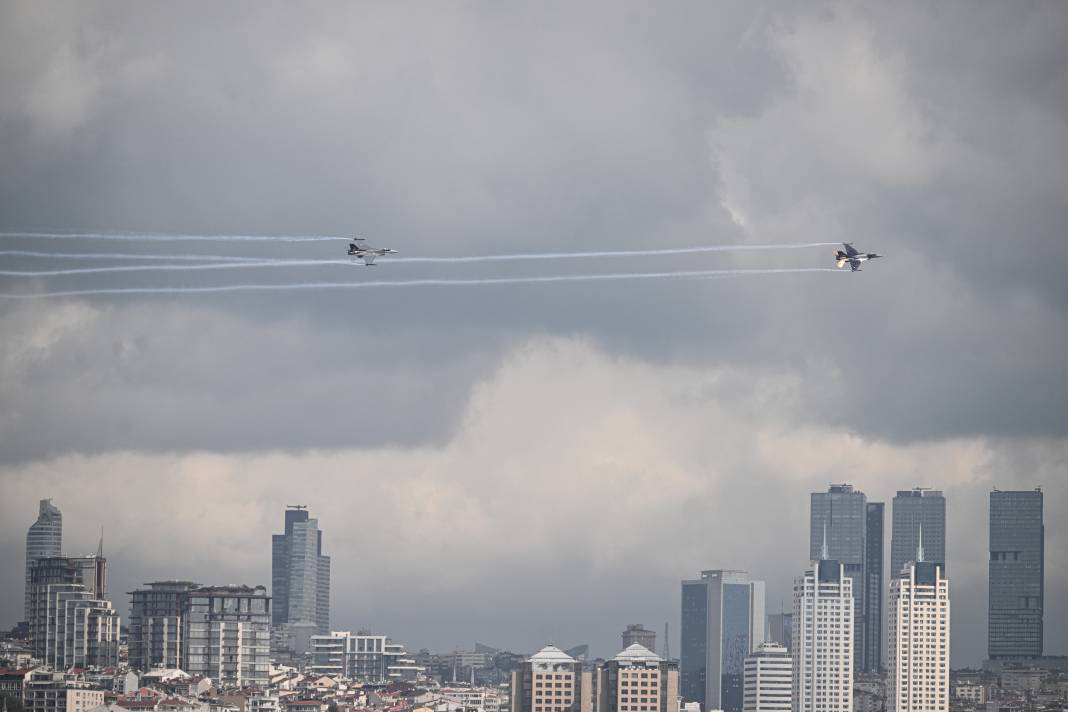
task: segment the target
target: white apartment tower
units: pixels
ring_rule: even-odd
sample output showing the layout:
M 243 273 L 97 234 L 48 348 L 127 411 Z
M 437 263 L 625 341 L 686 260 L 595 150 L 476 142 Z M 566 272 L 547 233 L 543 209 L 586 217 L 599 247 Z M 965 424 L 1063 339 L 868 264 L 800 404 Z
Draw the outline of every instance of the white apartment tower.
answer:
M 948 580 L 943 576 L 942 563 L 924 562 L 921 531 L 916 561 L 905 564 L 900 576 L 891 579 L 888 630 L 889 650 L 888 711 L 893 712 L 949 712 L 950 605 Z
M 842 562 L 825 559 L 813 562 L 812 568 L 796 579 L 794 587 L 793 640 L 793 696 L 792 711 L 797 712 L 852 712 L 854 620 L 853 580 L 845 575 Z
M 756 650 L 745 659 L 744 674 L 743 712 L 789 712 L 792 706 L 793 676 L 792 658 L 784 646 L 773 642 L 766 642 L 759 645 Z

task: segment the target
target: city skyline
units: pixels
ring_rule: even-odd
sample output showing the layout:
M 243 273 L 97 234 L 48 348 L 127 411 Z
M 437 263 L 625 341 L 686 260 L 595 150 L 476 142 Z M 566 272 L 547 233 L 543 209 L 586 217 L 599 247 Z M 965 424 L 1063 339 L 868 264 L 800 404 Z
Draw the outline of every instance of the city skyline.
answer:
M 470 648 L 476 641 L 528 653 L 550 642 L 610 656 L 624 625 L 638 620 L 679 647 L 679 582 L 705 569 L 743 570 L 766 585 L 767 611 L 787 610 L 794 579 L 812 556 L 809 495 L 845 482 L 867 495 L 866 531 L 882 520 L 880 584 L 862 614 L 875 626 L 891 575 L 892 497 L 920 486 L 946 495 L 946 556 L 954 590 L 952 654 L 956 665 L 978 665 L 988 652 L 989 492 L 1043 488 L 1045 520 L 1043 652 L 1068 652 L 1068 317 L 1068 85 L 1068 6 L 1062 3 L 743 2 L 689 3 L 673 12 L 640 0 L 584 3 L 317 3 L 313 12 L 287 3 L 51 3 L 11 0 L 0 4 L 0 559 L 16 580 L 0 580 L 0 621 L 21 619 L 26 533 L 46 497 L 62 510 L 64 552 L 90 554 L 106 528 L 110 601 L 126 616 L 125 592 L 171 577 L 216 585 L 272 586 L 270 537 L 281 532 L 284 507 L 299 501 L 319 521 L 331 567 L 330 628 L 382 631 L 411 650 Z M 834 266 L 843 242 L 885 256 L 854 272 Z M 367 268 L 346 253 L 354 242 L 395 250 Z M 885 658 L 886 640 L 871 634 L 857 654 Z

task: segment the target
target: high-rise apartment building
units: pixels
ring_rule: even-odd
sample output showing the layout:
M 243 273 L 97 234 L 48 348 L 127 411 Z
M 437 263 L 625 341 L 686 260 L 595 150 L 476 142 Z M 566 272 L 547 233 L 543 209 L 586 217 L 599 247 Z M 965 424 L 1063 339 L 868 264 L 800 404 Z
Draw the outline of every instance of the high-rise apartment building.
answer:
M 24 613 L 26 621 L 31 621 L 32 612 L 31 593 L 31 568 L 38 559 L 61 556 L 62 547 L 62 516 L 60 510 L 52 504 L 51 499 L 42 499 L 39 503 L 39 514 L 37 519 L 28 529 L 26 542 L 25 565 L 25 582 Z
M 989 536 L 988 655 L 990 659 L 1023 658 L 1041 656 L 1043 651 L 1044 557 L 1043 495 L 1040 489 L 1030 491 L 994 491 L 990 493 Z
M 181 669 L 184 665 L 184 614 L 188 592 L 201 586 L 195 582 L 171 580 L 148 583 L 143 588 L 130 592 L 131 602 L 131 612 L 127 628 L 129 664 L 134 670 L 148 671 L 156 667 Z
M 117 665 L 119 660 L 120 618 L 109 601 L 97 598 L 80 583 L 52 583 L 35 587 L 34 601 L 37 608 L 33 629 L 35 654 L 55 670 L 65 670 L 73 668 L 106 667 Z
M 185 671 L 191 675 L 208 677 L 225 687 L 266 686 L 269 678 L 271 599 L 264 586 L 220 586 L 195 588 L 184 594 L 186 602 L 184 611 Z
M 853 579 L 846 574 L 845 564 L 825 558 L 813 562 L 813 567 L 795 580 L 794 589 L 793 712 L 852 712 L 853 696 L 854 626 L 854 610 Z
M 744 712 L 790 712 L 792 705 L 793 683 L 793 668 L 790 654 L 786 647 L 774 642 L 764 642 L 745 660 L 743 707 Z
M 722 709 L 726 712 L 742 712 L 745 658 L 764 640 L 765 608 L 765 590 L 763 581 L 750 580 L 744 571 L 709 570 L 702 572 L 701 579 L 682 581 L 681 657 L 680 662 L 680 692 L 685 701 L 700 702 L 702 709 Z
M 511 673 L 511 712 L 593 712 L 593 671 L 584 670 L 581 663 L 551 644 L 543 648 Z
M 678 712 L 678 665 L 673 661 L 665 661 L 650 649 L 638 643 L 632 643 L 612 659 L 599 666 L 596 672 L 595 696 L 596 702 L 595 712 Z
M 414 680 L 423 669 L 409 654 L 402 645 L 395 643 L 385 635 L 377 635 L 362 631 L 355 634 L 347 631 L 335 631 L 326 636 L 316 635 L 311 637 L 311 670 L 314 674 L 340 677 L 365 683 L 380 683 L 402 680 Z
M 768 620 L 767 639 L 771 642 L 777 643 L 782 646 L 789 652 L 792 650 L 792 641 L 793 619 L 792 613 L 784 613 L 768 614 Z
M 854 642 L 855 670 L 866 672 L 879 672 L 881 667 L 883 562 L 883 503 L 868 503 L 865 495 L 848 484 L 830 485 L 827 492 L 811 493 L 810 532 L 810 559 L 819 560 L 825 537 L 828 549 L 828 559 L 839 561 L 844 567 L 845 575 L 852 579 L 855 610 Z
M 628 624 L 622 634 L 622 646 L 624 650 L 634 644 L 638 644 L 651 651 L 656 651 L 656 632 L 652 630 L 646 629 L 642 624 Z
M 950 632 L 950 606 L 948 580 L 943 576 L 940 563 L 924 561 L 922 538 L 914 562 L 905 563 L 902 574 L 891 579 L 888 630 L 889 647 L 888 712 L 949 712 Z
M 946 551 L 946 499 L 941 491 L 917 488 L 897 492 L 892 504 L 892 521 L 890 567 L 890 578 L 901 576 L 907 563 L 914 560 L 919 542 L 921 528 L 925 556 L 929 562 L 942 564 L 943 573 L 947 572 Z
M 284 533 L 272 535 L 272 592 L 274 603 L 272 622 L 275 626 L 313 623 L 318 634 L 329 635 L 330 558 L 322 555 L 322 533 L 318 527 L 318 520 L 310 517 L 306 507 L 298 505 L 286 508 Z
M 117 658 L 117 644 L 119 632 L 119 617 L 106 599 L 107 561 L 100 549 L 96 555 L 78 557 L 58 556 L 38 557 L 29 567 L 27 618 L 32 646 L 36 657 L 47 661 L 58 669 L 66 669 L 62 662 L 76 658 L 81 661 L 87 656 L 97 664 L 112 664 L 107 662 Z M 78 629 L 65 627 L 65 618 L 56 614 L 66 612 L 68 606 L 78 609 L 81 625 Z M 97 645 L 85 640 L 85 626 L 93 627 L 94 634 L 102 636 Z M 61 594 L 62 602 L 56 598 Z

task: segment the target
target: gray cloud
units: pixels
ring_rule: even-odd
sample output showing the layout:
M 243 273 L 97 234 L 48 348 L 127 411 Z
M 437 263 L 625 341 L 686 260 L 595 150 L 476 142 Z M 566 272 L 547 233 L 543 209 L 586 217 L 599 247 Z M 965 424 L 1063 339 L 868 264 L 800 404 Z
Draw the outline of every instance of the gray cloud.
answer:
M 474 289 L 0 302 L 0 461 L 16 527 L 5 530 L 5 560 L 21 558 L 21 521 L 36 498 L 102 485 L 122 493 L 113 552 L 130 578 L 194 574 L 206 538 L 142 549 L 133 538 L 161 482 L 175 482 L 191 503 L 216 480 L 244 503 L 250 481 L 262 488 L 233 518 L 216 517 L 232 544 L 204 565 L 204 579 L 264 578 L 262 545 L 295 481 L 388 503 L 406 524 L 378 580 L 340 579 L 337 594 L 368 587 L 369 607 L 340 609 L 353 620 L 452 645 L 458 630 L 511 631 L 508 603 L 545 580 L 574 582 L 546 599 L 538 624 L 516 626 L 512 645 L 532 647 L 555 631 L 582 630 L 605 645 L 628 610 L 654 624 L 675 602 L 676 579 L 715 564 L 750 566 L 784 592 L 798 557 L 778 546 L 804 529 L 803 495 L 833 479 L 856 481 L 877 497 L 914 484 L 943 485 L 950 494 L 964 592 L 982 588 L 983 499 L 989 486 L 1046 485 L 1050 515 L 1062 510 L 1066 410 L 1066 147 L 1065 12 L 1059 5 L 818 6 L 683 5 L 670 14 L 642 4 L 433 7 L 409 4 L 294 7 L 284 3 L 147 5 L 5 3 L 0 19 L 0 230 L 148 230 L 186 233 L 361 234 L 411 255 L 846 240 L 890 255 L 861 274 Z M 828 264 L 829 249 L 807 253 L 723 255 L 553 266 L 376 267 L 376 278 Z M 180 273 L 2 281 L 2 291 L 81 287 L 219 284 L 236 276 Z M 659 477 L 679 490 L 639 522 L 657 546 L 628 540 L 614 508 L 631 506 L 622 493 L 598 500 L 617 481 L 645 494 Z M 721 545 L 741 523 L 707 512 L 731 497 L 780 521 L 737 563 Z M 616 427 L 585 449 L 557 432 L 575 412 L 629 414 L 641 428 Z M 586 472 L 585 508 L 542 523 L 535 506 L 570 471 Z M 577 339 L 587 347 L 531 358 L 552 364 L 515 393 L 493 390 L 516 376 L 515 355 L 545 341 Z M 621 588 L 634 591 L 585 629 L 551 605 Z M 333 257 L 339 245 L 215 245 L 222 254 Z M 408 629 L 390 600 L 457 613 L 464 625 Z M 983 601 L 966 592 L 955 610 L 967 648 L 981 649 Z M 613 546 L 630 544 L 659 562 L 650 579 L 635 584 Z M 678 466 L 648 465 L 630 447 L 653 428 L 662 440 L 654 452 Z M 273 280 L 366 279 L 366 270 L 275 273 Z M 206 537 L 216 522 L 192 505 L 158 539 L 192 519 Z M 788 457 L 759 458 L 766 437 L 773 451 L 804 452 L 811 469 L 795 473 Z M 348 516 L 340 501 L 312 504 L 337 523 Z M 582 460 L 590 452 L 617 454 L 603 470 Z M 737 424 L 717 411 L 724 402 L 747 410 Z M 5 256 L 4 269 L 33 268 L 41 261 Z M 382 466 L 398 489 L 361 473 Z M 595 381 L 603 369 L 612 387 L 588 388 L 578 374 Z M 40 247 L 33 239 L 1 238 L 8 247 Z M 1050 625 L 1063 632 L 1065 613 L 1052 608 Z M 485 410 L 499 414 L 495 429 L 478 419 Z M 561 455 L 542 455 L 539 443 L 555 443 Z M 493 478 L 513 465 L 526 476 Z M 409 573 L 430 568 L 432 586 Z M 726 476 L 727 462 L 749 477 Z M 790 493 L 769 505 L 767 491 Z

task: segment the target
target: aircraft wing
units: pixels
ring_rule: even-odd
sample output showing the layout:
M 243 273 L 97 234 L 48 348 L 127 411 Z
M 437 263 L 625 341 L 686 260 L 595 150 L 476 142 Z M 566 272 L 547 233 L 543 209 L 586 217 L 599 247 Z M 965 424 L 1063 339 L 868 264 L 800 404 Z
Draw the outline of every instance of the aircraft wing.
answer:
M 845 248 L 846 254 L 851 257 L 859 254 L 857 250 L 849 243 L 842 243 Z
M 860 271 L 861 263 L 859 260 L 850 260 L 850 266 L 852 272 Z
M 362 258 L 366 265 L 371 265 L 374 261 L 378 254 L 368 252 L 370 253 L 363 254 Z

